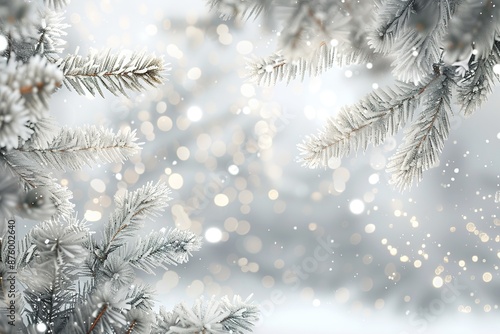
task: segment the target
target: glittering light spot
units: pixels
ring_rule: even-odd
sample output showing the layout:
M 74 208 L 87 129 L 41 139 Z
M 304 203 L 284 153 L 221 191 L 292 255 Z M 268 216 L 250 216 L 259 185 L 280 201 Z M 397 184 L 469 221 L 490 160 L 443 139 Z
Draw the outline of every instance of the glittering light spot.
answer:
M 253 85 L 245 83 L 245 84 L 242 85 L 240 89 L 241 94 L 246 97 L 251 97 L 255 95 L 255 89 Z
M 278 199 L 279 195 L 279 192 L 277 190 L 273 189 L 271 189 L 270 191 L 269 189 L 268 195 L 269 199 L 274 200 Z
M 100 193 L 104 193 L 106 189 L 106 185 L 103 180 L 98 179 L 94 179 L 90 182 L 90 186 L 97 192 Z
M 164 273 L 162 279 L 156 283 L 156 291 L 159 293 L 167 293 L 169 292 L 178 285 L 179 281 L 179 277 L 177 273 L 175 271 L 169 270 Z
M 212 243 L 216 243 L 221 241 L 222 237 L 222 233 L 220 229 L 215 227 L 210 227 L 212 228 L 208 228 L 205 233 L 205 238 L 208 242 Z
M 319 299 L 314 299 L 312 303 L 312 304 L 314 307 L 318 307 L 322 304 L 321 303 Z
M 375 173 L 370 175 L 368 180 L 370 184 L 374 185 L 374 184 L 378 183 L 380 178 L 379 175 L 380 174 Z
M 239 220 L 238 226 L 236 232 L 236 233 L 240 235 L 245 235 L 249 232 L 251 227 L 249 222 L 244 220 L 240 221 Z
M 474 232 L 476 229 L 476 227 L 474 223 L 470 222 L 466 225 L 466 228 L 469 233 L 470 232 Z
M 201 76 L 202 73 L 200 68 L 198 67 L 192 67 L 187 73 L 187 75 L 188 79 L 193 80 L 198 80 Z
M 41 333 L 45 333 L 47 330 L 47 325 L 44 323 L 38 323 L 36 326 L 36 330 Z
M 375 309 L 380 310 L 384 307 L 385 303 L 386 302 L 382 299 L 377 299 L 375 302 Z
M 255 236 L 249 236 L 245 238 L 244 242 L 244 246 L 247 251 L 252 254 L 256 254 L 260 252 L 262 248 L 262 243 L 261 239 Z
M 203 282 L 199 280 L 195 280 L 186 288 L 186 292 L 190 297 L 195 298 L 196 298 L 202 294 L 204 290 L 205 286 Z
M 480 233 L 479 236 L 480 240 L 484 243 L 488 242 L 489 240 L 490 239 L 488 234 L 483 232 L 484 233 Z
M 236 165 L 233 164 L 228 167 L 228 172 L 232 175 L 237 175 L 239 172 L 239 167 Z
M 226 219 L 224 223 L 224 228 L 229 232 L 235 232 L 238 226 L 238 221 L 237 219 L 233 217 L 230 217 Z
M 342 287 L 335 292 L 335 299 L 340 303 L 344 303 L 348 301 L 350 297 L 350 293 L 348 289 L 344 287 Z
M 328 167 L 332 169 L 336 169 L 340 167 L 341 163 L 341 158 L 335 157 L 331 157 L 328 161 Z
M 367 69 L 372 69 L 373 68 L 373 64 L 371 63 L 367 63 L 366 66 Z
M 400 261 L 403 262 L 407 262 L 409 261 L 409 257 L 405 255 L 404 255 L 400 257 Z
M 435 276 L 433 279 L 432 284 L 435 288 L 439 288 L 443 286 L 443 279 L 439 276 Z
M 362 213 L 364 211 L 365 207 L 364 203 L 362 200 L 358 199 L 355 199 L 351 201 L 349 205 L 349 208 L 352 213 L 357 215 Z
M 345 73 L 345 77 L 347 78 L 351 78 L 353 76 L 353 72 L 350 70 L 346 70 Z
M 500 64 L 495 64 L 493 67 L 493 72 L 496 74 L 500 74 Z
M 269 275 L 265 276 L 261 280 L 263 287 L 268 288 L 270 288 L 274 286 L 275 282 L 274 278 L 271 276 L 267 276 Z
M 372 85 L 372 89 L 376 90 L 377 88 L 378 90 L 379 86 L 377 83 L 373 83 Z
M 367 224 L 365 227 L 365 232 L 368 233 L 373 233 L 375 231 L 376 227 L 374 224 Z
M 184 146 L 182 146 L 177 149 L 177 155 L 179 159 L 183 161 L 188 160 L 190 156 L 190 152 L 188 148 Z
M 87 221 L 91 222 L 95 222 L 100 220 L 102 216 L 101 212 L 97 211 L 90 210 L 86 210 L 84 217 Z
M 340 42 L 336 39 L 332 39 L 330 42 L 330 43 L 332 47 L 336 47 L 339 43 Z
M 415 260 L 414 262 L 414 266 L 415 268 L 419 268 L 423 265 L 422 264 L 421 260 Z
M 491 282 L 492 278 L 492 274 L 490 272 L 487 272 L 483 273 L 482 277 L 483 281 L 489 283 L 487 282 Z
M 253 193 L 250 191 L 248 190 L 244 190 L 240 192 L 238 196 L 239 201 L 243 204 L 250 204 L 253 200 Z
M 0 35 L 0 52 L 4 51 L 4 49 L 5 51 L 8 45 L 8 42 L 6 38 L 4 37 L 6 36 Z
M 160 114 L 165 113 L 165 112 L 167 109 L 167 104 L 163 101 L 161 101 L 157 103 L 156 108 L 156 112 Z
M 218 194 L 214 197 L 214 203 L 218 206 L 223 207 L 228 205 L 229 201 L 229 200 L 228 196 L 222 193 Z
M 203 114 L 202 110 L 199 107 L 195 106 L 191 106 L 187 111 L 187 116 L 190 121 L 195 122 L 200 121 L 203 115 Z
M 252 52 L 253 50 L 253 44 L 249 41 L 245 41 L 247 40 L 238 42 L 237 46 L 236 47 L 237 51 L 241 54 L 246 55 Z
M 183 185 L 183 176 L 177 173 L 173 173 L 169 176 L 168 181 L 168 183 L 171 188 L 174 189 L 180 189 Z
M 165 132 L 170 130 L 171 128 L 172 130 L 173 123 L 171 119 L 167 116 L 160 116 L 157 121 L 157 125 L 160 130 Z
M 181 59 L 183 56 L 183 52 L 174 44 L 169 44 L 167 47 L 167 53 L 172 57 L 177 59 Z

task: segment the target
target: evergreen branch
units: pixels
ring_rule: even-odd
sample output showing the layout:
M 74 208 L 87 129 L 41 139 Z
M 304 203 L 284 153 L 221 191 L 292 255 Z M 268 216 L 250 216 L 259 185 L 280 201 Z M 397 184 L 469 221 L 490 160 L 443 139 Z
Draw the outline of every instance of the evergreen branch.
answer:
M 494 84 L 499 78 L 497 74 L 492 70 L 494 66 L 500 63 L 500 42 L 496 41 L 488 57 L 474 61 L 470 66 L 470 70 L 462 81 L 458 85 L 456 89 L 457 93 L 458 104 L 461 106 L 461 110 L 464 116 L 468 117 L 474 113 L 487 99 L 488 95 L 492 93 Z
M 64 171 L 67 168 L 74 170 L 80 169 L 85 165 L 91 166 L 96 163 L 109 163 L 113 162 L 120 163 L 134 155 L 139 151 L 139 146 L 136 142 L 135 131 L 119 131 L 116 135 L 110 129 L 99 128 L 95 126 L 86 126 L 77 129 L 65 128 L 61 129 L 58 135 L 50 142 L 43 146 L 38 146 L 33 143 L 29 143 L 9 152 L 6 156 L 19 156 L 37 163 L 41 166 Z
M 56 10 L 61 10 L 67 6 L 70 2 L 72 0 L 44 0 L 45 5 L 50 8 Z
M 129 55 L 124 52 L 117 54 L 111 54 L 110 51 L 106 52 L 98 52 L 91 50 L 90 54 L 85 58 L 77 54 L 72 55 L 68 55 L 64 58 L 59 59 L 56 63 L 64 75 L 64 82 L 68 90 L 72 88 L 78 93 L 84 95 L 88 92 L 95 97 L 97 91 L 103 98 L 104 96 L 101 86 L 105 88 L 116 96 L 120 93 L 126 96 L 125 88 L 134 91 L 141 91 L 145 89 L 144 83 L 153 86 L 161 84 L 163 72 L 167 69 L 163 59 L 154 55 L 148 55 L 144 53 L 133 53 Z
M 480 59 L 488 57 L 492 48 L 495 36 L 500 27 L 500 0 L 487 0 L 483 1 L 469 0 L 463 0 L 458 7 L 456 12 L 450 21 L 448 31 L 445 42 L 447 57 L 451 63 L 458 59 L 460 60 L 469 55 L 472 45 L 474 45 L 476 59 Z
M 201 238 L 188 231 L 184 231 L 175 229 L 168 231 L 164 229 L 158 232 L 153 232 L 143 239 L 141 238 L 128 254 L 124 256 L 125 260 L 129 262 L 133 266 L 144 271 L 149 274 L 154 274 L 153 269 L 160 267 L 167 269 L 166 265 L 175 265 L 187 262 L 193 251 L 198 251 L 201 246 Z
M 239 296 L 235 296 L 231 302 L 226 296 L 220 301 L 215 300 L 213 297 L 207 302 L 202 298 L 196 301 L 192 308 L 188 307 L 185 303 L 178 304 L 170 314 L 161 309 L 157 318 L 158 326 L 163 330 L 167 329 L 167 334 L 193 333 L 204 333 L 207 329 L 212 333 L 227 333 L 244 334 L 250 332 L 254 322 L 258 320 L 259 316 L 257 307 L 249 302 L 250 297 L 243 301 Z M 165 331 L 153 331 L 153 334 L 165 333 Z
M 261 13 L 266 11 L 270 5 L 272 1 L 260 0 L 247 0 L 243 1 L 237 0 L 208 0 L 208 3 L 212 10 L 214 9 L 220 13 L 220 17 L 226 20 L 232 17 L 240 17 L 244 19 L 249 19 L 252 17 L 258 17 Z
M 302 155 L 301 160 L 303 164 L 311 168 L 328 165 L 328 160 L 333 157 L 342 157 L 359 149 L 365 150 L 370 143 L 375 146 L 380 144 L 388 137 L 393 135 L 403 127 L 412 116 L 418 105 L 421 95 L 433 81 L 416 86 L 399 82 L 394 89 L 377 89 L 356 104 L 342 108 L 336 116 L 328 120 L 324 128 L 318 134 L 307 137 L 304 143 L 297 145 Z
M 222 322 L 224 329 L 230 333 L 242 333 L 251 332 L 255 321 L 256 323 L 259 318 L 259 312 L 258 307 L 254 305 L 250 302 L 251 296 L 244 300 L 239 296 L 235 295 L 232 301 L 226 296 L 221 299 L 227 309 L 231 312 L 229 314 Z
M 155 185 L 149 183 L 142 187 L 131 193 L 127 193 L 123 196 L 115 196 L 115 209 L 105 227 L 101 249 L 102 253 L 100 257 L 101 261 L 105 260 L 110 253 L 120 246 L 123 239 L 134 235 L 134 232 L 141 228 L 145 219 L 158 216 L 160 212 L 164 210 L 170 198 L 168 196 L 171 190 L 164 184 L 159 182 Z
M 27 124 L 30 119 L 30 115 L 29 110 L 24 107 L 24 100 L 18 90 L 12 90 L 8 85 L 0 85 L 0 100 L 2 104 L 0 108 L 0 148 L 5 148 L 7 151 L 17 147 L 19 142 L 19 137 L 23 140 L 28 140 L 34 131 L 28 127 Z
M 150 312 L 154 308 L 153 298 L 155 291 L 151 286 L 147 285 L 138 284 L 134 284 L 128 291 L 126 298 L 131 306 L 132 309 L 138 309 Z
M 82 334 L 101 333 L 115 333 L 115 327 L 126 325 L 125 314 L 120 310 L 125 310 L 129 308 L 126 301 L 121 293 L 115 291 L 108 286 L 104 286 L 92 291 L 92 294 L 89 294 L 86 299 L 76 305 L 69 319 L 63 332 L 66 333 Z
M 66 42 L 63 37 L 67 35 L 65 29 L 69 27 L 69 24 L 62 23 L 64 19 L 63 13 L 48 9 L 46 9 L 40 13 L 41 19 L 41 23 L 38 29 L 40 36 L 35 47 L 35 53 L 48 57 L 52 57 L 61 53 Z
M 21 146 L 28 147 L 49 147 L 49 143 L 53 142 L 55 137 L 57 136 L 60 131 L 60 128 L 57 124 L 55 120 L 52 116 L 48 116 L 41 119 L 36 122 L 31 124 L 30 128 L 32 129 L 33 133 L 27 141 Z
M 33 308 L 26 313 L 31 323 L 43 322 L 50 328 L 49 332 L 57 333 L 61 331 L 72 310 L 73 304 L 67 302 L 74 299 L 76 295 L 74 283 L 81 276 L 86 274 L 80 267 L 87 257 L 87 253 L 82 244 L 86 237 L 88 230 L 85 225 L 73 218 L 68 224 L 53 221 L 40 224 L 30 231 L 27 237 L 35 247 L 34 251 L 36 257 L 32 257 L 35 261 L 28 263 L 22 263 L 20 279 L 25 282 L 27 289 L 23 292 L 27 301 Z M 25 255 L 21 253 L 20 258 L 27 259 Z
M 306 76 L 317 76 L 332 68 L 334 65 L 342 66 L 359 63 L 366 62 L 373 56 L 364 52 L 366 51 L 359 49 L 355 49 L 349 46 L 344 47 L 339 45 L 335 46 L 331 44 L 322 43 L 312 55 L 308 58 L 302 58 L 291 61 L 286 60 L 281 51 L 265 58 L 256 58 L 247 60 L 247 78 L 258 85 L 269 86 L 275 85 L 279 81 L 286 81 L 287 85 L 292 80 L 299 78 L 302 82 Z
M 134 334 L 145 333 L 150 334 L 152 325 L 154 321 L 154 313 L 139 309 L 133 309 L 126 313 L 125 318 L 127 322 L 126 326 L 122 331 L 122 333 L 127 334 Z
M 12 175 L 18 179 L 23 189 L 27 191 L 38 189 L 46 191 L 49 195 L 50 203 L 55 206 L 56 211 L 52 218 L 69 218 L 73 210 L 73 205 L 70 201 L 72 194 L 67 188 L 62 186 L 55 182 L 56 180 L 44 170 L 32 165 L 30 161 L 21 156 L 3 155 L 0 159 L 4 161 L 5 165 Z M 37 213 L 41 216 L 37 218 L 43 220 L 48 218 L 42 218 L 48 213 L 42 212 Z M 36 217 L 32 217 L 32 219 L 37 219 Z
M 452 13 L 448 0 L 437 0 L 425 4 L 414 20 L 415 27 L 406 30 L 396 41 L 394 46 L 396 59 L 392 64 L 394 76 L 399 80 L 405 82 L 412 82 L 416 84 L 420 83 L 428 74 L 433 65 L 440 62 L 441 52 L 440 48 L 443 38 L 446 36 L 448 23 Z
M 450 126 L 449 121 L 449 114 L 451 114 L 451 87 L 452 81 L 446 73 L 439 76 L 437 80 L 432 81 L 427 90 L 428 92 L 423 103 L 424 108 L 419 117 L 411 127 L 405 132 L 404 142 L 390 159 L 387 165 L 387 171 L 392 174 L 391 183 L 401 190 L 411 187 L 412 183 L 421 181 L 423 171 L 436 166 L 439 162 L 439 156 L 444 146 L 444 142 L 448 136 Z
M 375 52 L 382 53 L 387 53 L 393 49 L 394 42 L 405 29 L 408 24 L 410 17 L 414 12 L 413 8 L 416 4 L 417 0 L 409 0 L 403 2 L 399 0 L 388 0 L 384 1 L 380 0 L 376 2 L 377 9 L 376 14 L 376 23 L 369 37 L 369 44 L 374 48 Z

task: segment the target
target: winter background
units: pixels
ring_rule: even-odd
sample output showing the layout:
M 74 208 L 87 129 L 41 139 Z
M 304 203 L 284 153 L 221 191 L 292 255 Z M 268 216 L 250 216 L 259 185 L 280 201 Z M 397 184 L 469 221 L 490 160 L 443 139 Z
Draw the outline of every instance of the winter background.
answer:
M 113 195 L 162 178 L 173 188 L 171 204 L 163 216 L 145 227 L 144 235 L 154 228 L 178 226 L 204 236 L 204 246 L 187 264 L 143 278 L 159 291 L 155 299 L 169 309 L 182 300 L 190 304 L 199 296 L 250 295 L 262 306 L 263 316 L 254 333 L 468 333 L 475 331 L 494 334 L 498 325 L 500 240 L 500 165 L 499 94 L 495 92 L 483 108 L 467 120 L 456 114 L 439 166 L 425 173 L 423 182 L 403 194 L 389 186 L 385 166 L 401 137 L 390 139 L 381 147 L 368 149 L 366 153 L 331 162 L 328 169 L 311 170 L 297 164 L 297 143 L 323 125 L 325 118 L 378 87 L 392 83 L 388 62 L 332 70 L 319 77 L 268 88 L 254 86 L 245 79 L 245 57 L 272 53 L 276 32 L 265 28 L 268 24 L 259 19 L 246 22 L 222 21 L 202 0 L 158 1 L 88 0 L 69 4 L 66 15 L 70 24 L 67 50 L 95 48 L 128 49 L 144 48 L 164 57 L 172 69 L 164 86 L 141 94 L 130 93 L 128 97 L 84 97 L 61 89 L 51 100 L 51 109 L 62 125 L 101 124 L 116 130 L 126 127 L 136 128 L 144 150 L 126 163 L 61 174 L 62 182 L 74 192 L 77 211 L 98 230 L 110 211 Z

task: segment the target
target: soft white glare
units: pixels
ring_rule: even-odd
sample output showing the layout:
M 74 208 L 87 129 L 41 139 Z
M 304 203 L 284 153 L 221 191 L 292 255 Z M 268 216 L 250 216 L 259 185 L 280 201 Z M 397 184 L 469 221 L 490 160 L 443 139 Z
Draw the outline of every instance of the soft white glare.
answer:
M 493 66 L 493 72 L 496 74 L 500 74 L 500 64 L 497 64 Z
M 203 114 L 202 110 L 199 107 L 195 106 L 191 106 L 187 111 L 187 116 L 190 121 L 195 122 L 200 121 L 203 115 Z
M 205 233 L 205 238 L 208 242 L 212 243 L 216 243 L 222 240 L 222 233 L 220 229 L 214 227 L 210 227 L 212 228 L 207 229 Z
M 5 51 L 8 45 L 8 42 L 6 38 L 4 37 L 6 36 L 0 35 L 0 52 L 4 51 L 4 49 Z
M 355 199 L 350 202 L 349 207 L 350 211 L 354 214 L 360 214 L 364 211 L 365 207 L 365 205 L 362 200 L 358 199 Z
M 36 330 L 41 333 L 45 333 L 47 330 L 47 325 L 43 323 L 38 323 L 36 326 Z

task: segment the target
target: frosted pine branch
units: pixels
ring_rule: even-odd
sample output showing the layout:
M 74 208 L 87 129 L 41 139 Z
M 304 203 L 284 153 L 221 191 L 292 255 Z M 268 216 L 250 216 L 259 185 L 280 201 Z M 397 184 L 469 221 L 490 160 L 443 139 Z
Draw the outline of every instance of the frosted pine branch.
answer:
M 423 103 L 424 108 L 419 117 L 411 127 L 405 133 L 404 143 L 400 146 L 395 154 L 391 157 L 387 166 L 387 171 L 392 174 L 392 183 L 401 190 L 410 188 L 412 184 L 421 180 L 423 171 L 436 166 L 439 162 L 439 155 L 442 151 L 450 129 L 449 118 L 451 111 L 451 80 L 446 74 L 442 74 L 437 79 L 432 81 L 428 88 L 428 92 Z
M 67 56 L 61 59 L 56 63 L 62 71 L 65 79 L 64 82 L 69 89 L 73 88 L 78 93 L 84 95 L 88 92 L 93 95 L 99 94 L 104 97 L 102 88 L 106 89 L 115 95 L 122 94 L 126 96 L 126 88 L 135 91 L 140 91 L 145 88 L 144 84 L 151 86 L 155 86 L 162 83 L 162 76 L 166 68 L 162 58 L 147 54 L 134 52 L 130 54 L 123 52 L 116 54 L 111 54 L 110 51 L 106 52 L 98 52 L 91 50 L 90 54 L 86 57 L 76 54 Z
M 102 243 L 100 249 L 102 253 L 101 257 L 103 261 L 109 254 L 122 245 L 124 238 L 129 237 L 142 226 L 144 220 L 149 218 L 156 217 L 168 205 L 170 189 L 163 183 L 159 182 L 156 184 L 149 183 L 133 192 L 127 193 L 123 196 L 115 196 L 115 209 L 105 227 Z
M 235 296 L 232 302 L 226 297 L 219 301 L 212 298 L 207 301 L 200 299 L 196 301 L 192 308 L 183 303 L 177 305 L 172 312 L 167 312 L 161 308 L 157 318 L 157 329 L 151 333 L 156 334 L 165 333 L 169 334 L 194 333 L 210 333 L 214 334 L 227 333 L 243 334 L 251 331 L 250 327 L 259 319 L 257 307 L 249 302 L 249 298 L 243 301 L 239 296 Z
M 247 77 L 253 82 L 262 86 L 272 86 L 281 81 L 285 81 L 287 84 L 296 79 L 303 81 L 306 76 L 314 77 L 322 74 L 336 65 L 341 66 L 366 62 L 370 60 L 370 55 L 360 50 L 352 49 L 352 52 L 339 52 L 339 47 L 328 44 L 321 44 L 317 50 L 308 58 L 301 58 L 291 61 L 287 60 L 283 55 L 281 51 L 273 54 L 265 58 L 259 58 L 255 57 L 247 60 Z M 334 45 L 337 45 L 335 41 Z
M 19 156 L 15 157 L 11 156 L 8 157 L 4 155 L 2 158 L 8 171 L 17 179 L 21 186 L 25 191 L 31 191 L 36 189 L 40 189 L 48 193 L 49 199 L 52 205 L 55 207 L 56 211 L 52 218 L 66 218 L 70 217 L 74 206 L 70 201 L 72 197 L 72 193 L 66 188 L 57 183 L 55 179 L 43 169 L 32 165 L 30 161 Z M 41 220 L 49 218 L 44 215 L 44 212 L 38 212 Z M 24 212 L 30 216 L 31 216 L 30 212 Z M 21 207 L 21 210 L 26 209 Z
M 246 19 L 259 16 L 264 10 L 270 6 L 271 1 L 261 0 L 247 0 L 243 1 L 239 0 L 208 0 L 208 3 L 212 9 L 214 9 L 220 13 L 221 18 L 226 19 L 237 16 Z
M 154 269 L 160 267 L 167 269 L 167 265 L 175 265 L 187 262 L 193 251 L 198 251 L 201 246 L 201 239 L 191 232 L 174 229 L 172 230 L 163 230 L 159 232 L 153 232 L 144 238 L 141 238 L 125 257 L 125 258 L 131 265 L 152 275 Z
M 70 0 L 44 0 L 45 5 L 50 8 L 57 10 L 60 10 L 66 7 L 70 2 Z
M 495 41 L 488 57 L 473 61 L 470 67 L 470 71 L 466 75 L 458 84 L 457 90 L 458 102 L 464 115 L 467 117 L 473 114 L 487 99 L 488 95 L 492 93 L 494 84 L 499 78 L 497 74 L 493 71 L 493 67 L 498 64 L 500 64 L 500 42 Z
M 416 86 L 412 84 L 399 83 L 394 89 L 377 89 L 359 102 L 351 106 L 343 107 L 335 117 L 329 119 L 323 130 L 317 135 L 310 136 L 298 147 L 302 155 L 301 160 L 304 165 L 313 168 L 328 165 L 328 160 L 333 157 L 342 157 L 360 149 L 365 150 L 370 143 L 375 146 L 380 144 L 388 137 L 393 135 L 403 127 L 411 118 L 418 105 L 421 94 L 426 90 L 427 84 Z
M 471 0 L 463 0 L 458 7 L 456 13 L 450 21 L 449 27 L 445 42 L 446 48 L 446 58 L 451 64 L 457 60 L 467 59 L 473 46 L 475 50 L 475 54 L 476 58 L 482 59 L 489 56 L 493 43 L 494 39 L 500 28 L 500 0 L 487 0 L 483 1 Z
M 126 319 L 123 310 L 131 309 L 124 297 L 123 293 L 118 293 L 105 285 L 93 291 L 82 301 L 76 305 L 63 331 L 65 333 L 83 334 L 96 333 L 115 333 L 116 329 L 126 325 Z
M 119 131 L 115 134 L 109 129 L 100 128 L 95 126 L 85 126 L 77 129 L 65 128 L 61 129 L 58 135 L 50 142 L 42 146 L 35 145 L 30 143 L 8 153 L 8 156 L 22 156 L 44 167 L 60 170 L 64 170 L 67 168 L 74 170 L 80 169 L 85 165 L 92 166 L 97 163 L 109 163 L 113 162 L 120 163 L 134 155 L 139 151 L 139 147 L 136 141 L 135 131 Z
M 41 19 L 40 25 L 38 29 L 40 36 L 38 39 L 35 49 L 35 53 L 41 54 L 47 57 L 54 57 L 61 53 L 66 42 L 63 38 L 67 35 L 65 29 L 69 27 L 69 24 L 63 23 L 64 17 L 62 13 L 48 9 L 46 9 L 40 13 Z
M 447 27 L 452 13 L 448 0 L 436 0 L 419 5 L 423 7 L 411 22 L 412 26 L 408 27 L 404 33 L 397 39 L 394 45 L 394 54 L 397 58 L 393 63 L 393 74 L 399 81 L 419 83 L 429 74 L 433 64 L 440 62 L 441 51 L 440 49 L 442 41 L 447 33 Z
M 379 0 L 375 2 L 377 6 L 376 17 L 376 21 L 369 35 L 369 42 L 376 52 L 388 54 L 392 50 L 395 40 L 405 31 L 413 11 L 413 6 L 416 6 L 417 0 L 399 1 L 401 0 L 387 0 L 385 1 Z

